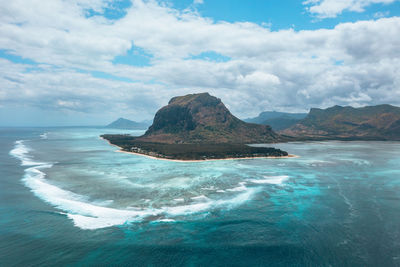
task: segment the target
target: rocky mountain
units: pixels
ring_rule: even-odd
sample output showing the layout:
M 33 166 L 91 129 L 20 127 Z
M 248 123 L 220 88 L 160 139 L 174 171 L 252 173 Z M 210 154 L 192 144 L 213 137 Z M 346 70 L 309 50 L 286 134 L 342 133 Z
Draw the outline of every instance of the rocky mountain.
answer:
M 327 139 L 352 140 L 400 140 L 400 108 L 389 105 L 379 105 L 375 106 L 370 106 L 359 108 L 336 106 L 326 109 L 319 109 L 315 108 L 311 109 L 307 117 L 288 129 L 281 131 L 282 134 L 304 140 Z
M 247 123 L 232 115 L 222 102 L 217 98 L 206 93 L 192 94 L 172 98 L 167 105 L 160 109 L 156 114 L 153 123 L 144 135 L 137 140 L 148 142 L 167 143 L 234 143 L 269 143 L 281 141 L 281 136 L 275 133 L 270 126 Z
M 260 124 L 267 125 L 271 126 L 274 131 L 278 131 L 286 129 L 294 125 L 307 116 L 307 113 L 290 113 L 271 111 L 267 111 L 260 113 L 258 117 L 253 118 L 249 118 L 244 120 L 246 122 Z
M 134 129 L 143 130 L 148 128 L 150 124 L 149 123 L 141 122 L 137 122 L 122 118 L 120 118 L 106 126 L 106 128 L 125 129 Z

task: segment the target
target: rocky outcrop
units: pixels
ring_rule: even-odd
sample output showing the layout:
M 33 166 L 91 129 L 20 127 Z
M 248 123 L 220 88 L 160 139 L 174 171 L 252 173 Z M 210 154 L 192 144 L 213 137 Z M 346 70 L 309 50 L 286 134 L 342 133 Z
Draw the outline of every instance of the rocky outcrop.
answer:
M 172 98 L 167 105 L 160 109 L 156 114 L 153 123 L 148 130 L 139 140 L 147 142 L 189 144 L 196 143 L 271 143 L 281 141 L 281 136 L 274 132 L 270 126 L 247 123 L 232 115 L 220 99 L 205 93 L 191 94 Z

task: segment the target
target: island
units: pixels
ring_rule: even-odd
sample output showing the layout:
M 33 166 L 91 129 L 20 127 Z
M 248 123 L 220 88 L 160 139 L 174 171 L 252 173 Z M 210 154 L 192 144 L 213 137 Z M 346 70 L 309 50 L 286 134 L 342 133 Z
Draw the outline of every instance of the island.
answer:
M 248 144 L 273 143 L 287 141 L 282 136 L 274 132 L 270 126 L 244 122 L 231 114 L 221 100 L 207 93 L 191 94 L 172 98 L 167 105 L 157 111 L 152 124 L 144 135 L 137 137 L 126 135 L 117 135 L 107 134 L 100 136 L 111 144 L 119 147 L 122 152 L 133 153 L 152 157 L 160 159 L 196 161 L 226 159 L 259 158 L 275 158 L 290 157 L 287 152 L 271 147 L 255 147 Z
M 146 129 L 150 126 L 145 122 L 138 122 L 130 120 L 124 118 L 120 118 L 105 126 L 105 128 L 122 129 L 143 130 Z

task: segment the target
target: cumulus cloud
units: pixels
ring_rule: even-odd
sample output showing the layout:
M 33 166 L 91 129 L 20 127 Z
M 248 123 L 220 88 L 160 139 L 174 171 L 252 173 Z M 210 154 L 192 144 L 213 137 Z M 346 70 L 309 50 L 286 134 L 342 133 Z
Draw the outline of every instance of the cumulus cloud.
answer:
M 373 4 L 389 4 L 394 2 L 397 0 L 308 0 L 303 2 L 303 4 L 308 6 L 307 9 L 309 12 L 315 15 L 320 18 L 333 18 L 340 14 L 344 11 L 363 12 L 365 8 Z
M 189 10 L 179 11 L 156 1 L 134 0 L 121 19 L 108 19 L 101 15 L 88 16 L 86 12 L 90 8 L 99 12 L 112 5 L 112 1 L 72 1 L 52 0 L 32 1 L 14 0 L 0 6 L 0 48 L 12 54 L 35 61 L 38 65 L 29 65 L 0 60 L 0 105 L 18 104 L 36 106 L 48 109 L 71 110 L 88 113 L 131 114 L 133 119 L 151 118 L 155 111 L 175 95 L 207 91 L 221 98 L 234 113 L 241 117 L 248 117 L 264 110 L 305 111 L 312 107 L 325 107 L 336 104 L 349 105 L 360 105 L 384 103 L 400 105 L 400 18 L 395 17 L 341 24 L 332 29 L 309 30 L 305 31 L 283 30 L 275 31 L 250 22 L 216 22 Z M 138 66 L 119 63 L 114 58 L 127 54 L 133 47 L 139 48 L 151 57 L 149 66 Z M 230 59 L 225 61 L 215 61 L 192 57 L 210 51 Z M 316 7 L 326 1 L 306 1 Z M 102 73 L 114 78 L 102 78 L 92 73 Z

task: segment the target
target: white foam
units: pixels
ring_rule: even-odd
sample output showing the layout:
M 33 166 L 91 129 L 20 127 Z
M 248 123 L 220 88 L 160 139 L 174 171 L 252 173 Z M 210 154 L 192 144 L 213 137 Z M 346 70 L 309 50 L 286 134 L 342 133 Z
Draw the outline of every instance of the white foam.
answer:
M 210 200 L 206 202 L 202 203 L 189 204 L 187 205 L 172 207 L 164 207 L 162 208 L 164 212 L 171 216 L 187 215 L 206 211 L 211 210 L 209 209 L 224 207 L 228 209 L 235 207 L 242 204 L 252 198 L 255 193 L 259 191 L 259 188 L 249 188 L 244 192 L 232 198 L 228 199 Z
M 21 165 L 24 166 L 31 166 L 40 165 L 47 164 L 42 162 L 37 162 L 33 160 L 31 156 L 28 154 L 33 150 L 24 144 L 24 140 L 19 140 L 15 142 L 15 146 L 14 147 L 9 153 L 9 154 L 18 159 L 21 160 Z
M 113 204 L 114 200 L 100 200 L 92 202 L 93 204 L 103 206 L 108 206 L 112 204 Z
M 249 179 L 248 181 L 255 184 L 273 184 L 278 185 L 283 184 L 283 182 L 287 180 L 289 177 L 290 176 L 282 175 L 280 176 L 265 176 L 263 177 L 267 179 Z
M 205 190 L 214 191 L 215 189 L 215 187 L 213 186 L 209 186 L 211 187 L 203 187 L 200 189 Z
M 235 192 L 245 191 L 248 188 L 245 186 L 246 182 L 240 182 L 238 187 L 233 188 L 229 189 L 226 189 L 226 191 Z
M 124 210 L 105 207 L 91 203 L 88 203 L 85 197 L 63 189 L 48 183 L 44 180 L 45 174 L 37 169 L 37 167 L 33 167 L 27 169 L 24 179 L 25 184 L 30 188 L 35 195 L 57 208 L 67 212 L 67 216 L 74 221 L 74 224 L 78 227 L 84 229 L 95 229 L 124 224 L 128 221 L 141 221 L 144 217 L 160 213 L 160 211 L 149 209 L 143 210 L 135 208 L 134 210 Z
M 56 186 L 45 179 L 46 174 L 42 170 L 54 166 L 50 163 L 42 163 L 36 162 L 25 169 L 25 174 L 22 180 L 28 188 L 38 197 L 53 206 L 61 210 L 60 214 L 64 214 L 73 221 L 74 225 L 82 229 L 86 229 L 91 230 L 129 223 L 141 221 L 147 217 L 154 216 L 161 217 L 160 222 L 173 222 L 172 216 L 183 216 L 196 213 L 209 211 L 214 208 L 224 208 L 229 209 L 247 201 L 260 189 L 256 188 L 248 188 L 244 186 L 245 182 L 239 183 L 239 187 L 231 189 L 231 191 L 243 191 L 243 192 L 231 198 L 214 200 L 202 195 L 191 198 L 195 201 L 186 205 L 176 206 L 167 206 L 159 208 L 142 208 L 132 207 L 124 209 L 111 208 L 102 206 L 112 204 L 111 200 L 90 202 L 87 197 L 69 191 Z M 22 141 L 17 141 L 13 150 L 10 151 L 10 154 L 20 159 L 23 166 L 28 161 L 34 162 L 28 154 L 30 150 Z M 183 197 L 174 200 L 180 202 L 184 201 Z
M 199 195 L 201 196 L 191 197 L 192 200 L 199 201 L 208 201 L 209 199 L 209 198 L 203 195 Z
M 165 222 L 170 223 L 171 222 L 175 222 L 175 220 L 171 219 L 161 219 L 156 222 Z
M 42 134 L 40 136 L 41 139 L 48 139 L 48 132 L 46 132 Z
M 184 199 L 182 198 L 177 198 L 175 199 L 174 200 L 174 201 L 179 202 L 184 202 Z
M 35 175 L 36 171 L 35 168 L 29 168 L 24 178 L 26 185 L 31 188 L 32 192 L 37 196 L 57 208 L 67 212 L 67 216 L 74 221 L 75 225 L 83 229 L 95 229 L 124 224 L 128 221 L 138 221 L 147 216 L 159 214 L 159 211 L 150 209 L 144 210 L 137 209 L 133 210 L 124 210 L 105 207 L 91 203 L 88 203 L 86 198 L 82 196 L 50 184 L 43 179 L 45 175 L 40 171 Z
M 55 207 L 68 211 L 67 216 L 74 221 L 74 225 L 82 229 L 87 229 L 91 230 L 129 223 L 142 221 L 145 218 L 151 216 L 183 216 L 207 211 L 214 208 L 224 207 L 229 209 L 239 205 L 249 200 L 258 190 L 257 188 L 252 188 L 243 193 L 238 195 L 234 198 L 221 200 L 213 200 L 209 199 L 205 202 L 191 204 L 171 207 L 163 207 L 159 209 L 151 209 L 153 208 L 131 210 L 117 209 L 102 207 L 79 201 L 73 201 L 66 199 L 51 200 L 52 204 L 59 204 Z M 158 219 L 162 222 L 172 222 L 173 219 L 167 218 L 169 219 Z
M 323 160 L 317 160 L 312 159 L 308 160 L 304 160 L 306 164 L 313 167 L 322 166 L 330 164 L 332 164 L 332 162 Z

